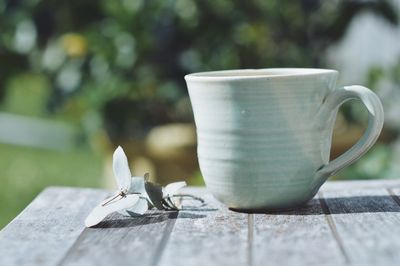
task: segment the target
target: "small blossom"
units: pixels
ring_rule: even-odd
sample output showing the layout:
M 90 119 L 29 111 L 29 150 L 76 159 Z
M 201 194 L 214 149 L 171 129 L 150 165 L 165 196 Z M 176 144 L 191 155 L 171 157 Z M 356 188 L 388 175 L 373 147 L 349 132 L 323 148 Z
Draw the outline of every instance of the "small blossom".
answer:
M 186 182 L 177 182 L 169 184 L 164 188 L 160 185 L 153 183 L 149 181 L 149 174 L 147 173 L 142 177 L 132 177 L 127 158 L 122 148 L 119 146 L 115 151 L 113 155 L 113 167 L 114 175 L 118 188 L 117 192 L 112 196 L 102 201 L 99 205 L 94 208 L 85 221 L 85 224 L 88 228 L 94 226 L 101 222 L 106 216 L 114 212 L 118 212 L 124 215 L 129 216 L 143 215 L 149 208 L 155 207 L 161 210 L 178 210 L 178 208 L 172 199 L 181 188 L 186 186 Z

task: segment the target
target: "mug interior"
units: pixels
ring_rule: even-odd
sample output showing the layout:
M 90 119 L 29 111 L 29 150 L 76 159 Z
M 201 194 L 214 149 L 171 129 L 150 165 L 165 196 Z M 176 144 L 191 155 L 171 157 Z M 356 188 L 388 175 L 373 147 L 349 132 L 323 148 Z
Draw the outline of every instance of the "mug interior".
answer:
M 265 69 L 249 69 L 227 70 L 218 71 L 202 72 L 194 73 L 186 75 L 185 78 L 187 80 L 205 80 L 203 79 L 212 80 L 219 80 L 234 79 L 241 78 L 239 79 L 248 78 L 258 78 L 281 77 L 299 76 L 310 75 L 315 75 L 331 73 L 337 73 L 337 70 L 328 69 L 306 68 L 267 68 Z

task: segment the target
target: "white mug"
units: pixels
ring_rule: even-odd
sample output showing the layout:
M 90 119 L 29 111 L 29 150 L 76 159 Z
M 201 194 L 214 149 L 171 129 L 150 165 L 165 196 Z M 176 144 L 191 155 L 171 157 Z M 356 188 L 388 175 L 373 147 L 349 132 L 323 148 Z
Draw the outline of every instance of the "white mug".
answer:
M 247 211 L 263 209 L 279 209 L 290 208 L 304 203 L 312 198 L 328 177 L 357 160 L 376 142 L 382 128 L 384 119 L 383 110 L 380 100 L 371 90 L 359 85 L 336 88 L 338 71 L 326 69 L 277 68 L 279 69 L 234 70 L 194 73 L 185 76 L 194 113 L 198 142 L 198 157 L 201 171 L 206 185 L 215 197 L 230 208 Z M 368 127 L 360 140 L 350 149 L 338 158 L 329 162 L 332 135 L 335 119 L 339 106 L 350 99 L 360 99 L 370 113 Z

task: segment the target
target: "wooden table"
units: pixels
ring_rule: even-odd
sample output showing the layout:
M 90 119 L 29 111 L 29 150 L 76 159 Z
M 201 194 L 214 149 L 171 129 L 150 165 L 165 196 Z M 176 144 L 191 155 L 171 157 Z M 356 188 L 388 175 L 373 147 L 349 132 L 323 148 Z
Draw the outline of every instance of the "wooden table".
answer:
M 207 204 L 199 208 L 198 202 L 183 201 L 185 211 L 175 212 L 150 211 L 142 217 L 128 218 L 115 214 L 110 216 L 96 228 L 84 228 L 83 221 L 91 209 L 110 193 L 104 190 L 61 187 L 51 187 L 44 190 L 25 210 L 0 232 L 0 265 L 119 265 L 302 265 L 400 265 L 400 181 L 370 181 L 328 182 L 321 190 L 317 197 L 302 208 L 287 212 L 256 214 L 244 214 L 230 211 L 218 202 L 203 188 L 188 188 L 186 192 L 202 197 Z

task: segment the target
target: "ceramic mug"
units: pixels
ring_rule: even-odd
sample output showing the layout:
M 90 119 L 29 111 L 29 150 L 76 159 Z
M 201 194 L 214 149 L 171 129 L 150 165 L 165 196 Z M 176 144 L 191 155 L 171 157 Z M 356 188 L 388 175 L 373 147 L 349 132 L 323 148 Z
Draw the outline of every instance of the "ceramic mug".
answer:
M 327 69 L 278 68 L 276 69 L 234 70 L 194 73 L 185 76 L 194 113 L 198 142 L 198 156 L 200 167 L 206 186 L 216 198 L 230 208 L 248 211 L 263 209 L 281 209 L 290 208 L 304 203 L 311 199 L 328 177 L 357 160 L 376 142 L 382 128 L 384 119 L 383 109 L 379 99 L 370 89 L 357 85 L 336 88 L 338 71 Z M 358 99 L 364 104 L 369 113 L 368 127 L 360 140 L 351 148 L 333 161 L 329 161 L 331 142 L 335 120 L 339 106 L 350 99 Z

